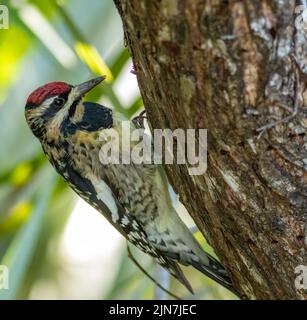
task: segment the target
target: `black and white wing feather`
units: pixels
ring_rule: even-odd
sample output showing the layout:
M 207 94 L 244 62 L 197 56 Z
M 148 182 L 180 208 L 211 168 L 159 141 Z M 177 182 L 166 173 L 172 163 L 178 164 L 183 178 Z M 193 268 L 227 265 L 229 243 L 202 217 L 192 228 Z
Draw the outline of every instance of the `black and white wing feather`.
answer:
M 144 252 L 152 256 L 160 265 L 166 269 L 177 279 L 191 292 L 193 292 L 192 288 L 176 261 L 165 255 L 157 248 L 148 241 L 147 235 L 141 223 L 132 215 L 127 212 L 119 202 L 112 189 L 112 185 L 108 183 L 110 181 L 103 180 L 96 177 L 84 177 L 74 169 L 71 165 L 67 164 L 65 178 L 70 185 L 78 195 L 100 212 L 127 240 Z

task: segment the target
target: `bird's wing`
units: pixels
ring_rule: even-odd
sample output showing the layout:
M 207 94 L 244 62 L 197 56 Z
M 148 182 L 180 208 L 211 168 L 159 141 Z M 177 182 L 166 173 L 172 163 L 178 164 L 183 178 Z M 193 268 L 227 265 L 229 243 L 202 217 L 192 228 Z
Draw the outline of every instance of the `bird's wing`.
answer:
M 67 164 L 65 178 L 67 181 L 77 194 L 106 217 L 109 222 L 130 242 L 141 250 L 155 258 L 160 265 L 165 268 L 191 292 L 193 292 L 191 286 L 178 265 L 174 260 L 161 253 L 155 246 L 150 243 L 142 225 L 135 217 L 127 212 L 120 203 L 115 195 L 115 193 L 112 189 L 112 184 L 109 184 L 108 180 L 97 179 L 97 177 L 84 177 L 69 164 Z

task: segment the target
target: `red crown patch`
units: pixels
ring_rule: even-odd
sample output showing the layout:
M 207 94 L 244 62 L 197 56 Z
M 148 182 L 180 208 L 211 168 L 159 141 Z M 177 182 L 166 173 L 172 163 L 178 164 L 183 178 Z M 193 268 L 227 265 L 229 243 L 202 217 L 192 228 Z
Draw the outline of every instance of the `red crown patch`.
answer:
M 58 95 L 69 92 L 70 88 L 70 87 L 67 83 L 63 82 L 51 82 L 53 83 L 48 83 L 38 88 L 33 92 L 30 95 L 27 100 L 27 104 L 31 104 L 38 105 L 42 103 L 46 98 L 53 96 Z

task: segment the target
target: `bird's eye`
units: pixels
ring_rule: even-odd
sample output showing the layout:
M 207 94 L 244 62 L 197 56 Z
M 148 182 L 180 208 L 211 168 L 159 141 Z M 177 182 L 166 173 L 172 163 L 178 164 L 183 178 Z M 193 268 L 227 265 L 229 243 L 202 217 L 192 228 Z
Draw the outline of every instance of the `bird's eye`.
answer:
M 57 107 L 62 107 L 65 103 L 65 99 L 61 98 L 57 98 L 53 101 L 53 105 Z

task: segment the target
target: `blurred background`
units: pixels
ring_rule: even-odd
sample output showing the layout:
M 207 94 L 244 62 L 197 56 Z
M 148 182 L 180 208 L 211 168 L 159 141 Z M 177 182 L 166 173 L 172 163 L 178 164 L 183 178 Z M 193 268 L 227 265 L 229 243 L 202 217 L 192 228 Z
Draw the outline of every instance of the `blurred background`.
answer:
M 39 143 L 30 132 L 24 118 L 24 104 L 29 93 L 46 82 L 63 81 L 73 84 L 80 83 L 98 75 L 107 74 L 108 81 L 87 96 L 87 100 L 96 101 L 113 108 L 129 118 L 140 112 L 143 108 L 135 75 L 130 72 L 133 67 L 123 39 L 122 24 L 112 0 L 65 0 L 60 1 L 48 0 L 1 0 L 9 8 L 9 29 L 0 29 L 0 175 L 0 264 L 9 267 L 9 290 L 0 289 L 0 299 L 165 299 L 170 297 L 157 288 L 133 263 L 127 256 L 126 242 L 119 234 L 103 217 L 74 194 L 56 174 L 45 158 Z M 170 278 L 146 256 L 133 247 L 132 254 L 151 275 L 171 291 L 184 299 L 235 299 L 232 294 L 198 272 L 188 268 L 184 270 L 195 291 L 194 297 L 175 280 Z M 175 203 L 187 223 L 193 225 L 180 203 Z M 212 252 L 200 234 L 196 233 L 198 239 L 208 251 Z

